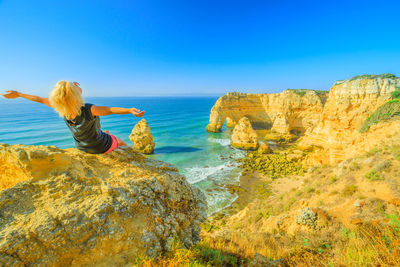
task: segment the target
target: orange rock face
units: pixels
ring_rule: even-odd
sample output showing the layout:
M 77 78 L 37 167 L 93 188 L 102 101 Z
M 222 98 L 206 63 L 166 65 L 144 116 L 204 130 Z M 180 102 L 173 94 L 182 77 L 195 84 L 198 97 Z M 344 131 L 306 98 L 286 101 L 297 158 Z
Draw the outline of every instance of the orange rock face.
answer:
M 212 132 L 220 132 L 225 120 L 227 121 L 227 127 L 234 127 L 242 117 L 248 117 L 254 128 L 271 129 L 280 133 L 286 133 L 293 131 L 305 132 L 306 129 L 315 125 L 319 122 L 320 116 L 322 112 L 324 102 L 326 101 L 327 93 L 317 93 L 312 90 L 305 90 L 303 94 L 299 94 L 292 90 L 287 90 L 283 92 L 275 94 L 257 94 L 229 93 L 219 98 L 211 111 L 210 117 L 210 121 L 207 127 L 207 131 Z
M 399 122 L 395 120 L 387 122 L 375 124 L 366 132 L 360 134 L 360 128 L 368 117 L 380 106 L 389 100 L 393 91 L 400 86 L 400 78 L 390 75 L 362 75 L 346 80 L 339 81 L 335 83 L 328 94 L 310 90 L 287 90 L 281 93 L 273 94 L 253 94 L 229 93 L 221 97 L 211 110 L 210 119 L 207 130 L 213 132 L 219 132 L 226 120 L 228 127 L 234 127 L 242 117 L 246 116 L 250 121 L 254 129 L 260 128 L 269 129 L 276 133 L 285 134 L 291 132 L 304 135 L 299 144 L 299 149 L 306 151 L 314 151 L 307 156 L 307 163 L 334 164 L 368 151 L 384 141 L 389 136 L 395 134 L 399 128 Z
M 389 99 L 391 94 L 400 84 L 400 78 L 387 78 L 374 77 L 370 78 L 357 78 L 336 82 L 330 91 L 329 97 L 323 110 L 320 122 L 313 128 L 307 130 L 303 139 L 298 146 L 303 149 L 313 146 L 317 149 L 308 156 L 309 162 L 318 162 L 324 164 L 334 164 L 363 152 L 367 151 L 375 146 L 398 127 L 396 122 L 391 126 L 387 125 L 382 129 L 373 127 L 366 133 L 360 133 L 360 129 L 364 122 L 375 110 Z

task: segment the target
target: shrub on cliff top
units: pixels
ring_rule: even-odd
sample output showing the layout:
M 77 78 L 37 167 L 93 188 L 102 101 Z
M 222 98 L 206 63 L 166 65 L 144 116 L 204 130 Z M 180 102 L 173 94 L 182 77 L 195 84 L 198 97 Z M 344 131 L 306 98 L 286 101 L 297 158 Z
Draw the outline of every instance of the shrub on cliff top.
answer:
M 304 89 L 286 89 L 293 92 L 297 94 L 298 95 L 303 96 L 305 95 L 307 91 L 313 91 L 318 95 L 322 95 L 328 93 L 329 93 L 329 91 L 321 90 Z
M 367 118 L 360 130 L 361 133 L 366 132 L 368 131 L 371 125 L 376 124 L 381 121 L 388 120 L 392 119 L 392 118 L 400 116 L 400 99 L 394 99 L 387 102 L 381 106 L 372 114 Z
M 396 76 L 395 75 L 390 73 L 385 73 L 387 74 L 372 75 L 374 74 L 367 74 L 354 76 L 354 77 L 350 79 L 350 81 L 358 79 L 366 79 L 383 78 L 396 78 Z
M 399 100 L 400 98 L 400 87 L 399 87 L 394 91 L 392 92 L 391 96 L 393 100 Z

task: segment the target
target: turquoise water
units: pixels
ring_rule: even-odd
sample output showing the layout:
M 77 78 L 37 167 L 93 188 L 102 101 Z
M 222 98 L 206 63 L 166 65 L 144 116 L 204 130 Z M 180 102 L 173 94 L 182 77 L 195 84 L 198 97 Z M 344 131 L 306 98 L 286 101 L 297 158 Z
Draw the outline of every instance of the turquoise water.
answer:
M 177 166 L 181 173 L 185 175 L 190 183 L 198 187 L 205 193 L 209 204 L 209 214 L 231 204 L 235 197 L 226 190 L 224 186 L 228 184 L 237 184 L 239 180 L 239 172 L 235 158 L 240 158 L 243 152 L 229 147 L 229 132 L 225 131 L 221 133 L 208 133 L 204 130 L 208 122 L 210 110 L 217 99 L 216 97 L 204 97 L 198 98 L 180 97 L 138 98 L 86 98 L 86 102 L 97 105 L 127 107 L 135 107 L 146 110 L 145 117 L 150 127 L 156 143 L 155 154 L 150 157 L 168 162 Z M 54 145 L 60 148 L 74 147 L 73 139 L 63 120 L 49 107 L 23 99 L 16 99 L 12 100 L 0 99 L 0 143 L 35 145 Z M 128 144 L 132 144 L 128 137 L 133 127 L 141 119 L 130 115 L 111 115 L 101 117 L 102 130 L 107 130 L 124 140 Z

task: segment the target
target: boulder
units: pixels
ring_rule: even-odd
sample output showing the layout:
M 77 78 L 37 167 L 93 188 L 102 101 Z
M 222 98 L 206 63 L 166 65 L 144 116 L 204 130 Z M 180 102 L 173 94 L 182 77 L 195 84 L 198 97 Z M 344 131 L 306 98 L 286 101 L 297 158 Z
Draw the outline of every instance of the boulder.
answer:
M 153 136 L 152 136 L 150 128 L 145 119 L 142 119 L 141 121 L 136 124 L 131 133 L 129 136 L 129 138 L 133 143 L 135 149 L 145 154 L 151 154 L 154 152 L 154 148 L 155 144 L 153 141 Z
M 256 132 L 252 127 L 251 123 L 247 117 L 244 117 L 239 120 L 238 124 L 234 127 L 233 133 L 231 137 L 231 144 L 233 147 L 245 150 L 255 150 L 258 148 L 259 144 L 258 136 Z
M 289 133 L 285 134 L 282 134 L 275 131 L 269 131 L 264 137 L 264 139 L 271 141 L 273 141 L 279 143 L 287 143 L 295 141 L 298 137 L 295 135 Z
M 268 145 L 263 142 L 261 142 L 259 147 L 257 151 L 262 154 L 267 154 L 272 153 L 272 151 Z
M 313 227 L 316 227 L 317 215 L 310 207 L 306 207 L 302 209 L 301 209 L 299 213 L 295 218 L 296 223 Z
M 289 154 L 287 155 L 287 159 L 290 161 L 297 161 L 302 159 L 303 157 L 303 155 L 301 154 L 292 153 L 294 154 Z
M 135 258 L 145 256 L 156 257 L 170 250 L 174 239 L 180 239 L 187 248 L 199 241 L 200 223 L 206 219 L 206 204 L 205 197 L 196 187 L 192 187 L 173 165 L 145 157 L 131 148 L 118 149 L 109 154 L 88 154 L 73 148 L 64 150 L 49 146 L 32 146 L 0 144 L 0 181 L 8 181 L 1 184 L 0 193 L 0 266 L 72 266 L 93 265 L 114 266 L 118 263 L 133 265 Z

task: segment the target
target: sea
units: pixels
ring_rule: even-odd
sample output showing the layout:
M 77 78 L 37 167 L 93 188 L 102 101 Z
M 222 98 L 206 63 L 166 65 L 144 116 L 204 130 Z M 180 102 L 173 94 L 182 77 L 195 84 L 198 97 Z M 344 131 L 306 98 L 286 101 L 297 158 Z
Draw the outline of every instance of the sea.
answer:
M 243 152 L 230 146 L 230 129 L 223 128 L 222 133 L 209 133 L 205 130 L 209 120 L 210 111 L 218 97 L 95 97 L 87 97 L 84 102 L 101 106 L 134 107 L 146 111 L 144 116 L 150 127 L 156 144 L 154 154 L 148 157 L 172 163 L 179 169 L 180 173 L 186 176 L 189 183 L 199 188 L 206 196 L 208 203 L 208 214 L 210 215 L 232 204 L 237 197 L 226 189 L 228 185 L 238 185 L 240 177 L 240 173 L 237 160 L 243 156 Z M 53 109 L 41 104 L 22 99 L 11 99 L 0 98 L 0 143 L 32 145 L 52 145 L 62 148 L 74 147 L 74 142 L 70 132 L 64 122 Z M 141 119 L 130 114 L 125 115 L 110 115 L 101 117 L 101 125 L 103 130 L 108 130 L 125 141 L 129 145 L 133 145 L 128 136 L 135 125 Z

